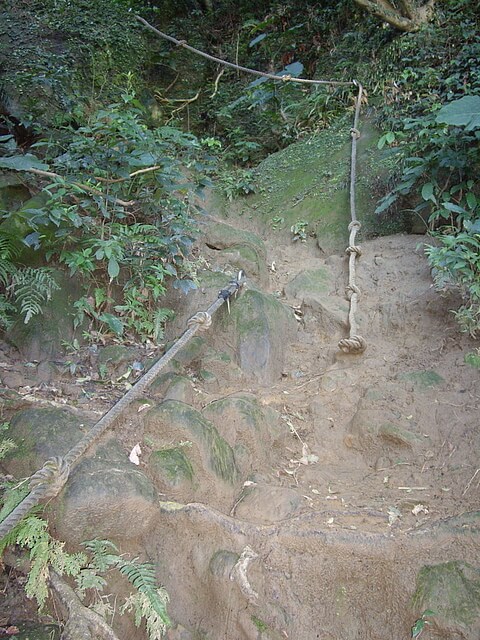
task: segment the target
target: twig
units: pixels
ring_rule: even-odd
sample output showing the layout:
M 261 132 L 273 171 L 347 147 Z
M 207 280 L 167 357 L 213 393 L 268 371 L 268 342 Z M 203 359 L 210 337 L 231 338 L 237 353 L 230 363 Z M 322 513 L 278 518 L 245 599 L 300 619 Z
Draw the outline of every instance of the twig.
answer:
M 215 81 L 214 84 L 214 92 L 208 97 L 212 98 L 216 95 L 218 91 L 218 87 L 219 81 L 222 76 L 225 72 L 225 68 L 223 67 L 217 76 Z
M 473 481 L 477 475 L 480 471 L 480 468 L 477 468 L 475 472 L 472 477 L 467 484 L 462 494 L 462 496 L 466 494 L 466 493 L 469 489 Z

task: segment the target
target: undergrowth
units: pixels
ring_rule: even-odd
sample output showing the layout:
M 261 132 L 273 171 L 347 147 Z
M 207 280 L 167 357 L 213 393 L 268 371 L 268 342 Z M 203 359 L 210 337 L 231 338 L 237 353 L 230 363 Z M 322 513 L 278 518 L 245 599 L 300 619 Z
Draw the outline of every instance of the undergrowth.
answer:
M 53 538 L 47 530 L 47 522 L 36 513 L 32 513 L 25 518 L 4 538 L 0 542 L 0 556 L 9 545 L 27 551 L 30 565 L 24 591 L 28 597 L 36 600 L 40 610 L 44 609 L 49 593 L 49 572 L 51 568 L 61 576 L 67 576 L 74 580 L 76 585 L 75 591 L 81 601 L 89 601 L 89 606 L 111 623 L 115 615 L 133 611 L 135 623 L 137 627 L 144 621 L 149 640 L 161 640 L 171 623 L 166 609 L 169 598 L 165 589 L 157 584 L 154 565 L 125 557 L 110 540 L 93 540 L 82 543 L 85 551 L 74 553 L 65 552 L 65 544 Z M 114 595 L 104 593 L 108 583 L 106 577 L 110 570 L 119 571 L 130 583 L 134 590 L 118 608 Z

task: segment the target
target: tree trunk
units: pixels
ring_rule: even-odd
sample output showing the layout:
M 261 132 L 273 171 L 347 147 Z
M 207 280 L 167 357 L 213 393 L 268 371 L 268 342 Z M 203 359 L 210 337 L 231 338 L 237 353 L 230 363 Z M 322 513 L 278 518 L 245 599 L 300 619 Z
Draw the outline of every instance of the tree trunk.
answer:
M 416 31 L 425 23 L 429 20 L 432 14 L 435 0 L 428 0 L 421 5 L 412 0 L 397 0 L 397 2 L 386 0 L 353 0 L 356 4 L 365 9 L 373 15 L 403 32 L 411 32 Z

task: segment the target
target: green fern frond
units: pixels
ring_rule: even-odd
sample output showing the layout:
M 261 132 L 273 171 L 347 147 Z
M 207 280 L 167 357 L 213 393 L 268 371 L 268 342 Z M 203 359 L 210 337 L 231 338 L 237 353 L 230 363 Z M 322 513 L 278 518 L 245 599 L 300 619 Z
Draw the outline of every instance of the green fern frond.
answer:
M 118 549 L 115 544 L 108 540 L 99 540 L 95 539 L 81 543 L 92 556 L 90 567 L 102 573 L 108 570 L 110 567 L 117 566 L 122 560 L 118 553 Z
M 13 274 L 9 288 L 9 292 L 24 318 L 24 323 L 27 324 L 33 316 L 42 313 L 44 304 L 50 299 L 54 291 L 59 289 L 50 269 L 45 267 L 36 269 L 28 267 L 18 270 Z
M 17 446 L 13 440 L 6 438 L 4 438 L 0 440 L 0 460 L 4 458 L 9 452 L 16 448 L 16 446 Z
M 2 522 L 20 503 L 28 494 L 30 490 L 26 481 L 16 485 L 17 486 L 9 487 L 4 485 L 5 491 L 0 500 L 2 507 L 0 511 L 0 522 Z M 2 549 L 0 542 L 0 554 Z
M 152 616 L 159 618 L 165 627 L 171 626 L 171 622 L 166 610 L 166 604 L 168 600 L 168 595 L 164 589 L 159 589 L 157 586 L 155 568 L 153 564 L 149 563 L 139 563 L 135 561 L 126 561 L 118 567 L 121 573 L 125 576 L 141 595 L 145 596 L 148 602 L 148 610 Z
M 0 231 L 0 260 L 12 261 L 19 257 L 21 253 L 22 247 L 20 242 L 17 237 L 7 233 Z
M 166 613 L 166 606 L 169 600 L 168 594 L 165 589 L 160 588 L 156 590 L 156 598 L 160 606 L 164 613 L 161 616 L 157 608 L 152 607 L 152 602 L 147 594 L 139 592 L 131 595 L 126 601 L 121 610 L 122 613 L 133 610 L 134 614 L 134 623 L 138 627 L 143 617 L 145 620 L 149 640 L 161 640 L 164 636 L 171 623 Z

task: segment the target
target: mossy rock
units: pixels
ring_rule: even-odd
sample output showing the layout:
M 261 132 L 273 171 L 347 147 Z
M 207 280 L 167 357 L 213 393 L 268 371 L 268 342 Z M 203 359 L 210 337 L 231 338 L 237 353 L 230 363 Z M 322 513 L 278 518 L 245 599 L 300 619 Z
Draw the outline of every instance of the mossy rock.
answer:
M 47 459 L 53 456 L 63 456 L 80 441 L 84 434 L 85 429 L 90 428 L 90 420 L 75 415 L 63 408 L 31 408 L 16 413 L 12 419 L 5 436 L 13 439 L 17 447 L 3 463 L 10 473 L 17 477 L 29 476 L 42 466 Z
M 272 296 L 258 291 L 248 290 L 232 306 L 232 317 L 235 324 L 235 330 L 237 338 L 237 348 L 236 355 L 238 363 L 244 374 L 260 383 L 269 384 L 279 379 L 283 371 L 285 358 L 285 350 L 290 342 L 294 340 L 296 332 L 296 323 L 291 310 Z
M 192 452 L 192 468 L 197 472 L 197 464 L 201 465 L 203 469 L 214 474 L 217 478 L 231 484 L 237 482 L 238 474 L 232 449 L 225 439 L 221 437 L 215 426 L 189 405 L 175 400 L 167 400 L 150 411 L 145 417 L 146 431 L 150 431 L 157 441 L 163 438 L 168 442 L 172 442 L 172 439 L 180 441 L 192 441 L 194 446 Z M 200 461 L 195 460 L 195 451 L 199 451 Z
M 176 487 L 186 482 L 188 483 L 193 481 L 194 475 L 193 467 L 188 457 L 183 449 L 177 448 L 164 449 L 152 452 L 149 458 L 149 468 L 151 472 L 157 480 L 173 487 Z
M 264 244 L 260 237 L 255 234 L 255 233 L 235 228 L 225 223 L 211 220 L 207 220 L 204 230 L 205 238 L 205 243 L 210 247 L 218 250 L 222 250 L 237 246 L 250 247 L 264 258 L 266 253 Z
M 249 278 L 256 278 L 261 282 L 267 281 L 267 272 L 264 252 L 259 250 L 256 246 L 243 244 L 238 244 L 230 247 L 219 252 L 219 256 L 226 262 L 237 270 L 242 269 L 247 274 Z
M 130 364 L 136 359 L 137 350 L 134 348 L 116 344 L 111 344 L 99 349 L 97 360 L 97 366 L 102 377 L 105 377 L 107 374 L 111 376 L 120 376 L 128 371 Z
M 333 330 L 344 330 L 347 326 L 349 307 L 346 300 L 335 295 L 330 295 L 330 291 L 334 288 L 332 282 L 332 275 L 328 267 L 324 266 L 317 269 L 300 272 L 294 279 L 285 286 L 285 294 L 289 297 L 293 297 L 313 312 L 316 321 L 324 331 L 330 335 Z
M 234 449 L 236 462 L 243 475 L 259 470 L 267 465 L 273 441 L 279 436 L 282 429 L 278 413 L 270 407 L 262 407 L 254 395 L 244 393 L 225 397 L 210 403 L 202 410 L 202 415 L 216 425 L 220 433 Z
M 135 539 L 146 533 L 153 524 L 157 513 L 158 498 L 154 485 L 140 469 L 129 461 L 128 456 L 118 441 L 113 438 L 98 447 L 92 456 L 82 459 L 72 472 L 65 488 L 58 498 L 55 517 L 57 531 L 61 539 L 75 543 L 94 538 L 121 540 Z
M 432 370 L 427 370 L 423 371 L 420 371 L 404 373 L 400 373 L 397 377 L 399 380 L 412 382 L 416 389 L 421 390 L 425 390 L 442 384 L 444 380 L 439 374 Z
M 207 342 L 205 338 L 199 336 L 195 336 L 175 355 L 175 360 L 183 365 L 188 364 L 200 358 L 204 352 L 207 346 Z
M 279 152 L 271 154 L 256 167 L 256 191 L 248 199 L 248 204 L 254 215 L 276 234 L 291 237 L 290 227 L 301 221 L 307 223 L 307 233 L 316 235 L 318 245 L 325 254 L 332 254 L 344 249 L 348 238 L 348 225 L 350 221 L 349 182 L 351 143 L 349 119 L 340 119 L 329 129 L 292 144 Z M 356 196 L 356 211 L 358 219 L 362 221 L 362 234 L 383 235 L 402 231 L 405 227 L 404 222 L 398 217 L 394 220 L 374 214 L 382 181 L 387 181 L 388 169 L 383 170 L 385 154 L 376 147 L 380 132 L 367 120 L 363 120 L 358 144 Z
M 424 566 L 417 575 L 416 584 L 416 589 L 413 599 L 413 603 L 420 616 L 426 610 L 430 610 L 435 613 L 429 618 L 437 629 L 450 633 L 450 637 L 460 631 L 461 637 L 470 640 L 477 640 L 480 636 L 480 569 L 461 561 L 452 561 L 446 563 Z

